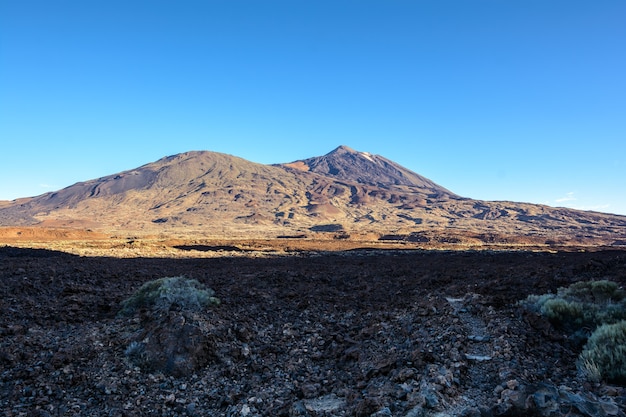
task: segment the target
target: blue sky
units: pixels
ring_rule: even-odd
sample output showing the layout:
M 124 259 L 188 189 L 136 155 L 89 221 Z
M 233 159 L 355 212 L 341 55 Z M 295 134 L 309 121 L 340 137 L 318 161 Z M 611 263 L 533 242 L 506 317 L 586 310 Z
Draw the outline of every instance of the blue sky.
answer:
M 385 156 L 463 196 L 480 199 L 521 201 L 626 214 L 626 1 L 531 0 L 331 1 L 186 0 L 176 1 L 60 0 L 54 1 L 0 0 L 0 200 L 31 196 L 142 165 L 168 155 L 193 150 L 209 150 L 236 155 L 260 163 L 286 162 L 325 154 L 341 144 Z

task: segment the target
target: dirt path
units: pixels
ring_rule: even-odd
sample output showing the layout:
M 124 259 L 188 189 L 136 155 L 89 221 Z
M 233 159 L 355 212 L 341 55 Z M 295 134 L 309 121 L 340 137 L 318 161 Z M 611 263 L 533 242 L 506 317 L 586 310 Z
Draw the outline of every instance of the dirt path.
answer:
M 494 370 L 491 364 L 494 349 L 493 338 L 488 329 L 484 318 L 476 314 L 472 313 L 473 307 L 480 296 L 475 294 L 469 294 L 464 297 L 458 298 L 447 297 L 446 299 L 454 309 L 454 313 L 460 320 L 465 329 L 466 343 L 467 347 L 464 356 L 467 362 L 466 380 L 464 384 L 468 387 L 460 401 L 452 410 L 448 410 L 452 416 L 459 414 L 465 409 L 479 408 L 480 404 L 476 400 L 484 396 L 484 388 L 490 381 L 499 380 L 498 375 L 494 375 Z

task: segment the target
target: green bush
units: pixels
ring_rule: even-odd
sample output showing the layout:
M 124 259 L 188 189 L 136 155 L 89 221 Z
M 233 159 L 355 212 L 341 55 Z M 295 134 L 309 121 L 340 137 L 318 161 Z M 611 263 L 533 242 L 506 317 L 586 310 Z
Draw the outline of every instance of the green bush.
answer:
M 626 383 L 626 293 L 614 282 L 603 280 L 595 281 L 577 282 L 566 288 L 559 288 L 556 294 L 532 295 L 520 303 L 527 308 L 540 313 L 546 317 L 555 325 L 571 333 L 570 339 L 574 341 L 579 340 L 581 344 L 587 341 L 577 362 L 577 367 L 589 380 L 597 382 L 603 380 L 619 383 Z
M 547 299 L 540 308 L 541 313 L 549 319 L 550 321 L 558 323 L 567 323 L 577 327 L 584 325 L 585 319 L 584 307 L 582 303 L 574 301 L 567 301 L 561 298 L 554 298 L 550 299 Z
M 562 297 L 577 299 L 582 302 L 590 303 L 600 305 L 605 305 L 618 302 L 623 301 L 625 297 L 624 291 L 620 288 L 618 284 L 614 282 L 606 280 L 600 280 L 598 281 L 583 281 L 572 284 L 569 288 L 560 289 Z
M 578 360 L 577 366 L 590 380 L 595 381 L 605 380 L 609 382 L 620 383 L 626 383 L 626 319 L 613 324 L 606 324 L 597 328 L 589 338 Z
M 592 329 L 602 324 L 613 323 L 626 319 L 626 295 L 617 283 L 607 280 L 578 282 L 566 288 L 559 288 L 556 294 L 532 295 L 522 302 L 524 306 L 545 316 L 555 325 L 563 328 L 568 331 L 575 332 L 585 327 Z
M 179 277 L 167 277 L 148 282 L 141 286 L 135 294 L 123 302 L 120 315 L 130 315 L 141 309 L 146 309 L 156 311 L 167 311 L 173 308 L 177 308 L 187 311 L 199 311 L 211 305 L 216 305 L 220 303 L 219 299 L 214 296 L 214 291 L 204 286 L 196 280 Z

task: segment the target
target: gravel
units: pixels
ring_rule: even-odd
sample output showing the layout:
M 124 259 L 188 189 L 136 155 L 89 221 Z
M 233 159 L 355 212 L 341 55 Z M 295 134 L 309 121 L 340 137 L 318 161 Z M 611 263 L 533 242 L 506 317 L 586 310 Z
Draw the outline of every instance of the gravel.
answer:
M 547 292 L 581 279 L 611 279 L 623 285 L 626 280 L 626 253 L 618 251 L 575 253 L 378 251 L 305 254 L 201 259 L 124 259 L 74 256 L 58 252 L 43 252 L 0 247 L 0 409 L 4 416 L 451 416 L 535 415 L 540 416 L 624 416 L 626 393 L 623 387 L 589 383 L 576 371 L 575 362 L 581 347 L 544 319 L 515 305 L 527 295 Z M 121 303 L 148 280 L 170 276 L 188 276 L 213 289 L 222 304 L 192 312 L 174 308 L 157 315 L 144 310 L 130 316 L 118 315 Z

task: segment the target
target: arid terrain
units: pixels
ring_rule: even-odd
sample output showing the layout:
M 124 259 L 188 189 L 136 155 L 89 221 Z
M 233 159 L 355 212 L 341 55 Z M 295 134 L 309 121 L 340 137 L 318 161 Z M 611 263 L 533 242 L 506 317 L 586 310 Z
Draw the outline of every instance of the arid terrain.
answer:
M 626 282 L 626 216 L 504 201 L 481 201 L 462 197 L 385 158 L 341 146 L 326 155 L 284 164 L 261 165 L 228 155 L 202 151 L 175 155 L 125 172 L 75 184 L 56 192 L 0 203 L 0 415 L 5 416 L 212 416 L 235 417 L 279 416 L 302 417 L 341 416 L 393 417 L 496 416 L 625 416 L 626 392 L 623 386 L 593 381 L 575 365 L 586 339 L 573 335 L 518 302 L 533 294 L 546 294 L 579 281 L 608 280 L 623 286 Z
M 87 230 L 111 236 L 198 236 L 202 238 L 261 238 L 294 237 L 350 239 L 360 241 L 390 240 L 438 244 L 457 243 L 477 247 L 494 244 L 561 246 L 621 246 L 626 244 L 626 216 L 519 202 L 478 200 L 460 196 L 438 184 L 383 157 L 341 146 L 325 155 L 283 164 L 264 165 L 233 156 L 207 151 L 195 151 L 169 156 L 137 168 L 74 184 L 58 191 L 11 201 L 0 201 L 0 227 L 37 227 Z
M 605 279 L 626 284 L 626 251 L 611 249 L 556 251 L 502 250 L 425 250 L 395 242 L 395 249 L 377 242 L 361 247 L 339 239 L 320 242 L 302 239 L 232 241 L 136 240 L 87 239 L 88 236 L 58 236 L 30 244 L 24 239 L 0 246 L 0 408 L 3 416 L 532 416 L 624 416 L 626 392 L 622 386 L 589 382 L 574 365 L 582 345 L 542 317 L 515 304 L 530 294 L 543 294 L 577 281 Z M 173 309 L 159 317 L 119 315 L 121 303 L 149 280 L 179 276 L 191 278 L 214 290 L 221 303 L 191 316 Z M 192 368 L 146 369 L 133 358 L 137 341 L 150 339 L 167 354 L 194 359 Z

